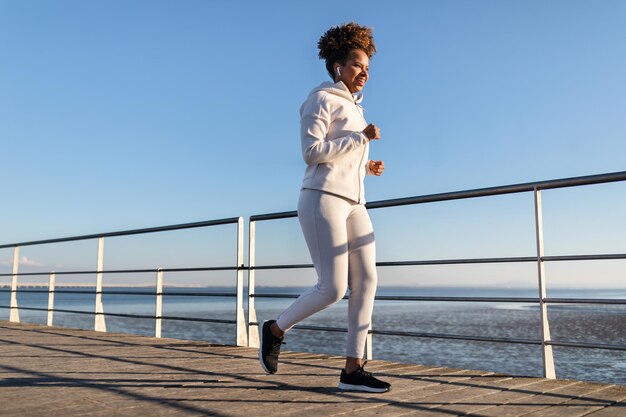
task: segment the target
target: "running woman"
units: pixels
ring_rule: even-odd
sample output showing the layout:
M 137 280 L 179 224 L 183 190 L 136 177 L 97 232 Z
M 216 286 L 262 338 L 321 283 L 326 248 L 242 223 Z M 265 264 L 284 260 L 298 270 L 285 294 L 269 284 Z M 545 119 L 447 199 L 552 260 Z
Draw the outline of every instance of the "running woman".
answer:
M 348 321 L 348 337 L 345 368 L 341 371 L 338 389 L 372 392 L 387 392 L 391 385 L 376 378 L 364 369 L 364 357 L 367 334 L 370 326 L 377 281 L 375 258 L 375 240 L 372 224 L 364 204 L 364 176 L 369 175 L 381 176 L 385 167 L 382 161 L 368 159 L 370 141 L 380 139 L 380 131 L 378 127 L 365 121 L 360 103 L 363 97 L 361 92 L 369 77 L 369 60 L 376 51 L 371 29 L 353 22 L 334 27 L 325 32 L 318 42 L 320 60 L 324 58 L 326 68 L 332 80 L 314 88 L 300 109 L 302 155 L 307 166 L 305 172 L 298 204 L 298 217 L 318 278 L 317 285 L 302 294 L 275 320 L 263 322 L 259 357 L 263 369 L 270 374 L 277 372 L 280 347 L 286 332 L 299 322 L 339 301 L 349 288 Z

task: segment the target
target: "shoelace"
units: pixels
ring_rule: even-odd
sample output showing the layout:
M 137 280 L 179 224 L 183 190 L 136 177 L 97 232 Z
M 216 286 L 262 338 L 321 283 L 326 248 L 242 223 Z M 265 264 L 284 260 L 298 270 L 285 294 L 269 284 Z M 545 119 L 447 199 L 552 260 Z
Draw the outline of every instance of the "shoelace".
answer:
M 281 345 L 286 344 L 286 343 L 282 341 L 277 341 L 279 342 L 272 343 L 271 348 L 271 354 L 279 354 L 280 352 Z
M 365 361 L 360 367 L 359 366 L 355 372 L 357 372 L 366 377 L 372 377 L 372 373 L 364 370 L 364 368 L 367 363 L 367 361 Z

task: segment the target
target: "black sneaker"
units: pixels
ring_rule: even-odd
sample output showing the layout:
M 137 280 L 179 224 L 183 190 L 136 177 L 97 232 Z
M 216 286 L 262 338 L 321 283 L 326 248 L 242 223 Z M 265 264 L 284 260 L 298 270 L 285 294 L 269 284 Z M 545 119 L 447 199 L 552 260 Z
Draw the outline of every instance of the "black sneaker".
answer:
M 391 389 L 391 385 L 374 377 L 371 373 L 364 370 L 364 364 L 356 370 L 348 374 L 343 370 L 342 370 L 338 387 L 341 390 L 370 392 L 375 393 L 381 393 L 389 391 Z
M 278 358 L 283 338 L 278 338 L 271 333 L 270 327 L 276 320 L 270 320 L 268 321 L 264 321 L 262 328 L 261 341 L 259 351 L 259 358 L 261 365 L 266 372 L 270 374 L 274 374 L 277 372 Z

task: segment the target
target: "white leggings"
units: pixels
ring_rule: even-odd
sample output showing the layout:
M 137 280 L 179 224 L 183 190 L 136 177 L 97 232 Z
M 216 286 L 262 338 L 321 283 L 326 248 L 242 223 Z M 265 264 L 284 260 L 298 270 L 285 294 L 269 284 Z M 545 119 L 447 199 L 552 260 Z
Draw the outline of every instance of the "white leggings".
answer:
M 372 224 L 364 205 L 356 203 L 338 196 L 315 190 L 303 189 L 298 204 L 298 216 L 318 277 L 318 283 L 312 288 L 301 295 L 277 318 L 277 326 L 285 332 L 302 320 L 341 300 L 349 287 L 347 357 L 363 358 L 367 335 L 370 325 L 377 282 L 377 275 L 375 261 L 375 242 Z

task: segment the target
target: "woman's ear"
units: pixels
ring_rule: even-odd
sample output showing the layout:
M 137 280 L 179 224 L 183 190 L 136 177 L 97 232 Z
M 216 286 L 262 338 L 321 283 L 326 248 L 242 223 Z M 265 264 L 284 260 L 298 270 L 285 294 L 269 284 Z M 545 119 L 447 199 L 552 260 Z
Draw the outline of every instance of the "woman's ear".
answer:
M 341 69 L 339 64 L 336 64 L 334 67 L 334 71 L 333 78 L 336 83 L 340 78 L 341 76 Z

